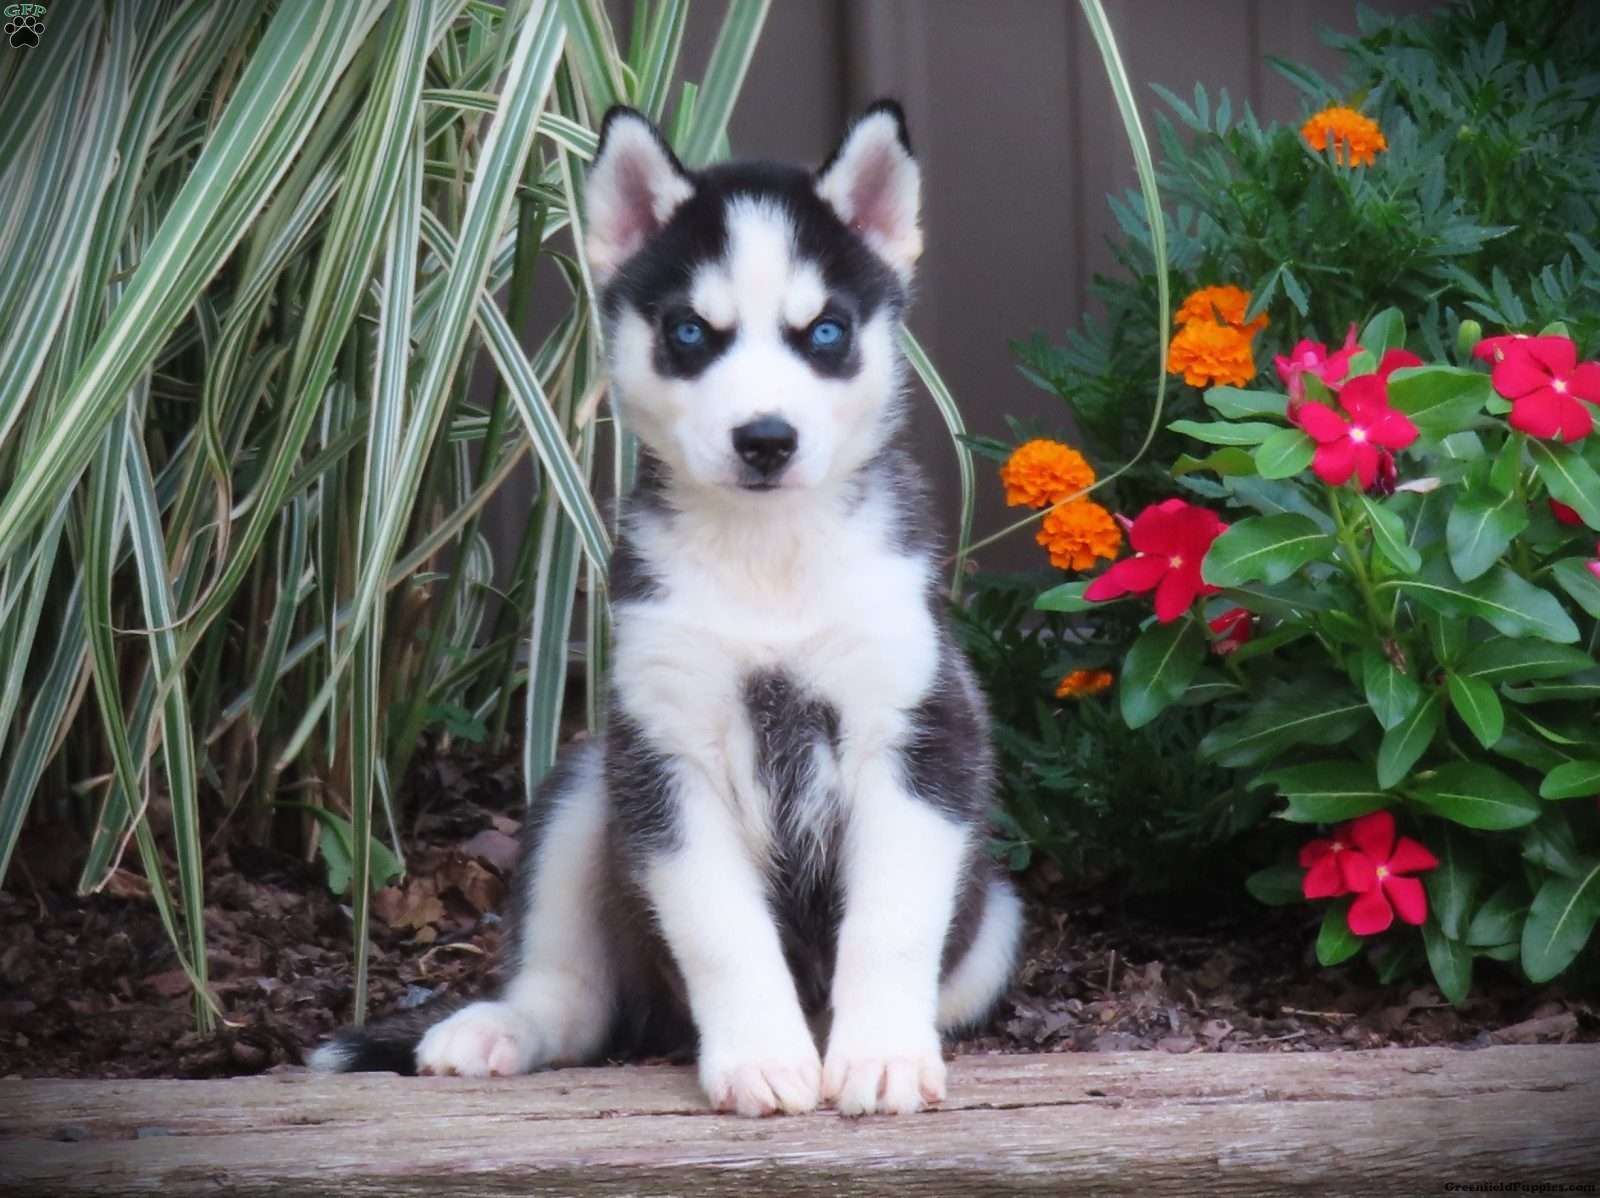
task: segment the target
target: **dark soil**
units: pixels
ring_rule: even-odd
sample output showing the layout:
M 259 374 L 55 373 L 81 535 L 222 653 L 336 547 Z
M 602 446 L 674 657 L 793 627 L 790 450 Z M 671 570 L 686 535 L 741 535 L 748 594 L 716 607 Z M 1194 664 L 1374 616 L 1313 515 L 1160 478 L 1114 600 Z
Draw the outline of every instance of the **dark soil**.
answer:
M 1398 1046 L 1600 1040 L 1600 1006 L 1551 988 L 1534 992 L 1491 964 L 1465 1007 L 1453 1009 L 1424 981 L 1379 986 L 1364 963 L 1320 970 L 1310 955 L 1315 912 L 1242 906 L 1212 914 L 1187 898 L 1127 898 L 1111 888 L 1072 894 L 1046 866 L 1023 878 L 1032 913 L 1026 956 L 1014 987 L 987 1028 L 954 1046 L 957 1053 L 1155 1050 L 1171 1052 L 1328 1051 Z M 206 919 L 212 987 L 227 1023 L 208 1036 L 193 1032 L 193 1001 L 142 878 L 120 870 L 99 895 L 76 897 L 66 868 L 49 869 L 48 854 L 18 853 L 36 868 L 17 871 L 0 898 L 0 1076 L 215 1077 L 299 1066 L 306 1051 L 348 1017 L 352 993 L 349 911 L 325 889 L 323 867 L 269 849 L 240 845 L 216 851 L 208 861 Z M 381 1013 L 448 995 L 474 995 L 492 987 L 503 935 L 498 907 L 514 857 L 521 791 L 515 764 L 441 755 L 413 773 L 408 881 L 377 894 L 370 975 L 372 1011 Z

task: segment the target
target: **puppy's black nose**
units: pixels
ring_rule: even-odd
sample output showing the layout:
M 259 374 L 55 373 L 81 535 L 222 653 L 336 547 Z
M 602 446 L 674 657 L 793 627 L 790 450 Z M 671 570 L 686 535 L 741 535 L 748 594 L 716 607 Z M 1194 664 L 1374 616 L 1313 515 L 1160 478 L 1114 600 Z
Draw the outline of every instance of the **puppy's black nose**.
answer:
M 740 459 L 764 476 L 771 476 L 783 467 L 796 450 L 798 437 L 796 429 L 786 421 L 776 416 L 762 416 L 732 430 L 733 447 Z

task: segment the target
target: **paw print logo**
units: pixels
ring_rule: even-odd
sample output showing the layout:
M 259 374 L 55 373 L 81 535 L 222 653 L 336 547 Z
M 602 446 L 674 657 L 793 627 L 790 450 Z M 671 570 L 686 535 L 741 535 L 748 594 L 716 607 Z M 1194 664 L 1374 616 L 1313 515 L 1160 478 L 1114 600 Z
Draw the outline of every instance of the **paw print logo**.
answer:
M 33 15 L 23 15 L 5 22 L 4 32 L 13 48 L 37 47 L 45 30 L 44 24 Z

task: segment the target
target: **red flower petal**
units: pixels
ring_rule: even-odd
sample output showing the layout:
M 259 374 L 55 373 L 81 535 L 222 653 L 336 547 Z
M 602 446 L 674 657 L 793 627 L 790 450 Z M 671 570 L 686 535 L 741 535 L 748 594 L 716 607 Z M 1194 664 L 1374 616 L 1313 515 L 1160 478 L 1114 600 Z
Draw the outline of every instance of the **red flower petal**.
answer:
M 1316 838 L 1301 846 L 1297 858 L 1300 868 L 1308 869 L 1316 863 L 1334 852 L 1334 841 L 1326 838 Z
M 1148 506 L 1137 516 L 1129 533 L 1130 544 L 1139 552 L 1169 557 L 1180 550 L 1182 543 L 1183 514 L 1191 505 L 1178 497 Z
M 1572 373 L 1577 363 L 1576 344 L 1570 337 L 1548 335 L 1528 338 L 1519 345 L 1531 357 L 1544 366 L 1551 376 L 1564 378 Z
M 1373 416 L 1366 425 L 1370 442 L 1388 449 L 1395 450 L 1407 448 L 1416 440 L 1419 434 L 1415 426 L 1405 414 L 1392 407 L 1386 407 Z
M 1299 408 L 1296 419 L 1302 429 L 1317 442 L 1325 444 L 1341 440 L 1348 436 L 1350 425 L 1331 408 L 1322 404 L 1307 402 Z
M 1115 599 L 1131 593 L 1143 593 L 1154 588 L 1170 567 L 1163 557 L 1140 555 L 1117 562 L 1085 588 L 1084 597 L 1091 601 L 1103 601 Z
M 1355 461 L 1357 477 L 1363 490 L 1371 490 L 1377 479 L 1381 453 L 1367 439 L 1359 442 L 1352 439 L 1351 446 Z
M 1188 569 L 1170 569 L 1157 587 L 1155 598 L 1155 611 L 1158 623 L 1169 623 L 1183 615 L 1197 598 L 1200 588 L 1198 584 L 1198 568 L 1192 571 Z
M 1395 840 L 1395 823 L 1393 813 L 1387 810 L 1379 810 L 1360 817 L 1351 823 L 1349 833 L 1350 838 L 1355 847 L 1377 862 L 1387 862 L 1391 855 Z
M 1600 579 L 1600 560 L 1585 562 L 1586 569 L 1598 579 Z
M 1360 936 L 1371 936 L 1382 932 L 1392 925 L 1393 913 L 1389 903 L 1380 891 L 1375 889 L 1359 896 L 1351 905 L 1347 914 L 1347 923 L 1353 933 Z
M 1310 865 L 1303 881 L 1303 894 L 1307 901 L 1336 896 L 1346 892 L 1338 862 L 1343 854 L 1330 852 Z
M 1347 481 L 1356 468 L 1355 444 L 1346 438 L 1339 441 L 1317 446 L 1313 461 L 1313 469 L 1319 479 L 1328 485 L 1338 486 Z
M 1339 863 L 1340 876 L 1346 889 L 1360 894 L 1377 888 L 1376 864 L 1372 858 L 1366 854 L 1355 850 L 1347 849 L 1334 857 Z
M 1563 525 L 1576 526 L 1581 526 L 1583 522 L 1581 517 L 1576 510 L 1552 498 L 1547 500 L 1549 509 L 1556 520 Z
M 1567 381 L 1569 394 L 1593 404 L 1600 404 L 1600 362 L 1584 362 L 1576 367 Z
M 1387 864 L 1392 874 L 1411 874 L 1436 868 L 1439 862 L 1435 855 L 1422 844 L 1410 838 L 1400 837 Z
M 1385 880 L 1383 891 L 1402 920 L 1410 925 L 1420 925 L 1426 920 L 1427 906 L 1425 891 L 1422 883 L 1418 879 L 1407 877 L 1391 877 Z
M 1424 365 L 1423 361 L 1419 356 L 1404 349 L 1396 348 L 1391 348 L 1384 353 L 1379 363 L 1377 372 L 1379 377 L 1385 380 L 1397 369 Z
M 1552 376 L 1542 363 L 1524 349 L 1512 348 L 1493 368 L 1492 383 L 1495 390 L 1505 398 L 1518 399 L 1548 387 Z
M 1548 387 L 1539 393 L 1514 400 L 1509 422 L 1512 427 L 1542 439 L 1558 438 L 1568 442 L 1582 439 L 1592 431 L 1593 421 L 1587 406 L 1567 396 L 1559 395 Z
M 1388 408 L 1387 390 L 1383 379 L 1374 374 L 1367 374 L 1351 380 L 1345 384 L 1338 397 L 1340 405 L 1350 414 L 1353 423 L 1365 424 L 1376 417 L 1380 412 Z
M 1491 364 L 1497 361 L 1515 344 L 1530 339 L 1528 334 L 1516 333 L 1481 339 L 1472 351 L 1474 357 Z

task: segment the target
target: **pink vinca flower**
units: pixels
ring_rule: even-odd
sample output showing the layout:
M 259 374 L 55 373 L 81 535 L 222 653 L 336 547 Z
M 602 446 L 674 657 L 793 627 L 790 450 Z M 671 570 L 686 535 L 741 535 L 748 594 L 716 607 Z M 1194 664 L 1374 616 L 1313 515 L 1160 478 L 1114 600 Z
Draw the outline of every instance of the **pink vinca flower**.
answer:
M 1336 388 L 1347 374 L 1350 359 L 1361 350 L 1356 339 L 1356 327 L 1353 323 L 1348 329 L 1345 343 L 1339 350 L 1330 354 L 1325 344 L 1304 339 L 1297 343 L 1288 355 L 1274 355 L 1274 365 L 1288 392 L 1291 410 L 1304 400 L 1304 376 L 1310 374 L 1318 378 L 1331 389 Z
M 1600 405 L 1600 362 L 1578 363 L 1576 345 L 1569 337 L 1540 336 L 1520 339 L 1496 338 L 1506 343 L 1498 347 L 1492 378 L 1494 389 L 1513 404 L 1509 420 L 1512 427 L 1541 439 L 1555 439 L 1565 442 L 1579 441 L 1593 431 L 1592 405 Z
M 1427 900 L 1423 884 L 1415 877 L 1403 876 L 1435 869 L 1439 863 L 1435 855 L 1419 842 L 1403 836 L 1397 839 L 1393 814 L 1385 809 L 1359 818 L 1348 825 L 1348 838 L 1354 847 L 1339 856 L 1340 875 L 1347 890 L 1358 895 L 1347 912 L 1347 924 L 1354 934 L 1364 937 L 1382 932 L 1392 924 L 1395 913 L 1407 924 L 1420 925 L 1427 919 Z
M 1406 415 L 1389 405 L 1385 380 L 1377 375 L 1364 375 L 1347 382 L 1337 396 L 1345 415 L 1330 406 L 1316 403 L 1303 403 L 1292 418 L 1317 444 L 1312 469 L 1327 485 L 1340 486 L 1354 474 L 1364 489 L 1371 489 L 1379 478 L 1384 450 L 1403 450 L 1415 441 L 1419 432 Z
M 1155 592 L 1155 610 L 1158 622 L 1168 623 L 1184 614 L 1200 596 L 1218 593 L 1218 588 L 1205 583 L 1201 574 L 1201 563 L 1213 540 L 1228 527 L 1213 511 L 1174 498 L 1146 507 L 1132 523 L 1128 538 L 1137 555 L 1115 563 L 1084 590 L 1084 598 L 1096 602 L 1116 599 L 1128 594 Z

